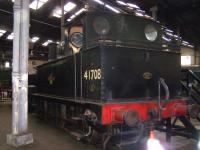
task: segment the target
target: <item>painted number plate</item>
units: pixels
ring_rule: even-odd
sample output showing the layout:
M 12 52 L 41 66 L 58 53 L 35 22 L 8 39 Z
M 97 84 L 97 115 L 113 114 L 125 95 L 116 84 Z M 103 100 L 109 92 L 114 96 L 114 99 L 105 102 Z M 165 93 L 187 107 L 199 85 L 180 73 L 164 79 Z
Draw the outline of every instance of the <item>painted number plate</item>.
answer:
M 84 76 L 85 80 L 100 80 L 101 78 L 101 69 L 90 69 L 92 70 L 87 70 L 84 72 Z

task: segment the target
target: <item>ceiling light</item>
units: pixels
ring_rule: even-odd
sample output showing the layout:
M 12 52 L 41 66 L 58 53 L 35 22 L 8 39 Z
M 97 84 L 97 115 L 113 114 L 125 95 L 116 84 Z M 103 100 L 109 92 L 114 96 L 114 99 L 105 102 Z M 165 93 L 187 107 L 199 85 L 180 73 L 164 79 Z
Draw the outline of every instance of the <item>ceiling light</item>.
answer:
M 81 9 L 74 14 L 77 16 L 84 12 L 85 11 L 87 10 L 84 8 Z
M 4 30 L 0 29 L 0 37 L 2 37 L 6 32 L 6 30 Z
M 74 15 L 70 16 L 71 17 L 66 20 L 69 22 L 75 18 L 76 17 L 75 13 Z
M 79 15 L 85 11 L 86 11 L 86 9 L 82 8 L 76 12 L 66 20 L 69 22 L 75 18 L 75 17 Z
M 173 33 L 173 31 L 169 29 L 165 29 L 165 31 Z
M 4 30 L 0 29 L 0 33 L 4 33 L 2 34 L 6 33 L 6 30 Z
M 7 60 L 5 63 L 5 68 L 10 68 L 10 64 Z
M 183 43 L 182 44 L 182 45 L 187 46 L 189 44 Z
M 186 41 L 182 41 L 182 43 L 187 44 L 188 44 L 190 43 Z
M 8 35 L 7 38 L 9 40 L 13 40 L 14 36 L 14 33 L 12 33 Z
M 143 17 L 144 15 L 142 13 L 136 12 L 135 15 L 138 16 Z
M 68 22 L 69 22 L 73 19 L 68 18 L 67 21 Z
M 136 5 L 131 3 L 127 3 L 127 5 L 133 8 L 140 9 L 140 7 Z
M 73 14 L 70 18 L 71 19 L 73 19 L 77 16 L 74 15 Z
M 41 45 L 46 46 L 48 46 L 48 44 L 54 42 L 52 40 L 48 40 Z
M 170 36 L 175 36 L 171 33 L 167 32 L 165 33 Z
M 102 5 L 105 5 L 103 4 L 105 3 L 100 0 L 92 0 Z
M 124 2 L 119 0 L 115 1 L 120 4 L 121 5 L 127 6 L 125 5 L 128 5 Z
M 49 0 L 38 0 L 41 2 L 45 3 Z
M 168 42 L 171 42 L 171 39 L 167 38 L 164 36 L 162 36 L 163 39 Z
M 77 5 L 75 3 L 69 2 L 64 6 L 64 14 L 66 14 L 68 12 L 72 11 Z M 61 8 L 56 8 L 53 13 L 53 16 L 59 18 L 61 18 L 62 14 L 62 12 Z
M 137 12 L 144 13 L 145 13 L 145 11 L 140 9 L 137 9 Z
M 62 12 L 61 8 L 56 8 L 53 13 L 53 15 L 54 17 L 61 18 L 62 14 Z M 66 13 L 65 11 L 64 14 Z
M 116 13 L 120 13 L 120 11 L 116 9 L 111 6 L 106 4 L 105 7 L 111 10 Z
M 169 46 L 165 44 L 163 44 L 163 45 L 161 46 L 165 48 Z
M 30 40 L 34 43 L 37 42 L 39 39 L 39 37 L 34 37 Z
M 105 3 L 100 0 L 92 0 L 100 4 L 105 6 L 107 8 L 116 13 L 120 13 L 120 11 L 109 5 Z
M 35 0 L 28 6 L 31 8 L 35 10 L 36 10 L 42 7 L 48 0 Z
M 2 33 L 0 33 L 0 37 L 1 37 L 5 34 Z
M 151 16 L 147 15 L 145 15 L 143 16 L 149 19 L 151 19 Z
M 179 36 L 178 35 L 174 35 L 175 38 L 179 38 Z
M 71 2 L 68 2 L 64 7 L 64 11 L 68 12 L 72 10 L 76 7 L 76 4 Z
M 189 44 L 188 47 L 194 48 L 194 46 Z

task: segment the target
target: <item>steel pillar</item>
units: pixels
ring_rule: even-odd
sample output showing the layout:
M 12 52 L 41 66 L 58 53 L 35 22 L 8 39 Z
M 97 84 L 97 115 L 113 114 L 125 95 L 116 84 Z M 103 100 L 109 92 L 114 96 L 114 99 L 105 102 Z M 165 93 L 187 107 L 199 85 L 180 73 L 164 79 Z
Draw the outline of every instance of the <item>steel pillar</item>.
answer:
M 62 51 L 62 55 L 65 56 L 67 55 L 67 51 L 64 49 L 65 41 L 65 26 L 64 28 L 65 24 L 65 20 L 64 7 L 64 0 L 61 0 L 61 41 L 62 49 L 61 47 Z
M 8 144 L 16 147 L 28 144 L 33 143 L 33 135 L 28 133 L 28 78 L 28 54 L 29 32 L 29 18 L 30 20 L 29 11 L 29 0 L 15 0 L 14 5 L 14 29 L 13 50 L 13 60 L 12 81 L 13 98 L 12 103 L 12 133 L 7 135 L 7 142 Z

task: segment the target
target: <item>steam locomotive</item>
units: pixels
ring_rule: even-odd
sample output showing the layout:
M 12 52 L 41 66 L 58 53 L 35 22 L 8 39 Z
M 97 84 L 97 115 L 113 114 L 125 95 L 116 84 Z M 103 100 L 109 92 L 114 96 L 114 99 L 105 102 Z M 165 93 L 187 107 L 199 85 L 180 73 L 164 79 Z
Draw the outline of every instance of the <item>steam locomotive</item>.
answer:
M 160 24 L 151 20 L 125 14 L 116 14 L 105 12 L 97 12 L 87 12 L 80 20 L 81 23 L 71 25 L 68 29 L 68 36 L 66 36 L 65 48 L 69 52 L 68 56 L 54 60 L 42 65 L 37 68 L 37 92 L 32 95 L 37 105 L 37 110 L 40 117 L 64 129 L 69 129 L 72 135 L 81 140 L 85 140 L 91 143 L 102 145 L 103 149 L 106 149 L 112 140 L 119 147 L 131 144 L 136 144 L 140 142 L 152 132 L 161 122 L 171 122 L 171 118 L 179 116 L 186 116 L 188 112 L 187 100 L 181 97 L 180 74 L 181 67 L 180 62 L 180 55 L 179 51 L 175 49 L 165 50 L 162 47 L 162 30 Z

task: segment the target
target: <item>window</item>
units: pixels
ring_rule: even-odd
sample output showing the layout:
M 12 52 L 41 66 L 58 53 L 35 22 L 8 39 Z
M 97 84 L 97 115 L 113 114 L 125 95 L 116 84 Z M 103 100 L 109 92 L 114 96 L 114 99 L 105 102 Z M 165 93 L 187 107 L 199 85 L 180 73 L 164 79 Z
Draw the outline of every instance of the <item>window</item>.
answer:
M 192 64 L 192 60 L 191 56 L 181 56 L 181 65 L 184 66 L 188 66 Z

